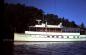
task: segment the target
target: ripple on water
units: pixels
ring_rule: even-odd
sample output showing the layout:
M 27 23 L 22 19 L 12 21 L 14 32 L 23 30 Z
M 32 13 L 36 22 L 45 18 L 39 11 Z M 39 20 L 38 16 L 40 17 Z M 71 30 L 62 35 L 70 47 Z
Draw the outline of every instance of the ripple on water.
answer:
M 22 42 L 22 44 L 18 44 L 18 43 L 14 45 L 14 55 L 86 55 L 86 42 Z

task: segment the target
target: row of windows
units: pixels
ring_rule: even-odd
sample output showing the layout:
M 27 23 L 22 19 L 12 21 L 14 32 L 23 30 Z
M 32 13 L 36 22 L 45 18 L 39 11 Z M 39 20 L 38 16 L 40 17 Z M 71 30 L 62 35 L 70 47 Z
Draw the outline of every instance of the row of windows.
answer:
M 70 37 L 75 38 L 81 38 L 78 36 L 64 36 L 66 37 L 60 36 L 46 36 L 49 38 L 72 38 Z
M 81 32 L 78 30 L 69 30 L 71 31 L 67 30 L 65 30 L 61 32 Z

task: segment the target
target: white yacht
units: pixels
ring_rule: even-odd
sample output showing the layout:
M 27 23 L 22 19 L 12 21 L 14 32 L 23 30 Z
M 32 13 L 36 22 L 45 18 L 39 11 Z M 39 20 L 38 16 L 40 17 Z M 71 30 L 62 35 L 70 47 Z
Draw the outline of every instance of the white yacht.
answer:
M 30 26 L 29 25 L 28 30 L 24 31 L 26 32 L 22 34 L 18 33 L 14 33 L 14 41 L 86 41 L 86 35 L 81 35 L 80 32 L 80 28 L 75 28 L 65 27 L 61 24 L 63 23 L 61 23 L 57 25 L 48 25 L 46 21 L 46 23 L 39 24 L 39 22 L 42 20 L 36 20 L 38 21 L 38 25 Z

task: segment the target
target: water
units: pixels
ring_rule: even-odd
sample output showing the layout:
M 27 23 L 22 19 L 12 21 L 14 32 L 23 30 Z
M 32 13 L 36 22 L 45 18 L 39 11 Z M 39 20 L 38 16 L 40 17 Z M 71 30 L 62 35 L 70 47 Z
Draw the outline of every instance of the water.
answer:
M 16 42 L 14 45 L 14 55 L 86 55 L 86 42 L 84 41 L 82 42 Z

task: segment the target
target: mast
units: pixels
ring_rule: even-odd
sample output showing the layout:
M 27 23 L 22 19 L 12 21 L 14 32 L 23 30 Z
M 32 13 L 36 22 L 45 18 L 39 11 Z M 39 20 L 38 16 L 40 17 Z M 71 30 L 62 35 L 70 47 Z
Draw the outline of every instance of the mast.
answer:
M 46 31 L 47 33 L 47 21 L 45 21 L 45 25 Z
M 37 24 L 40 24 L 41 20 L 35 20 L 39 23 Z

